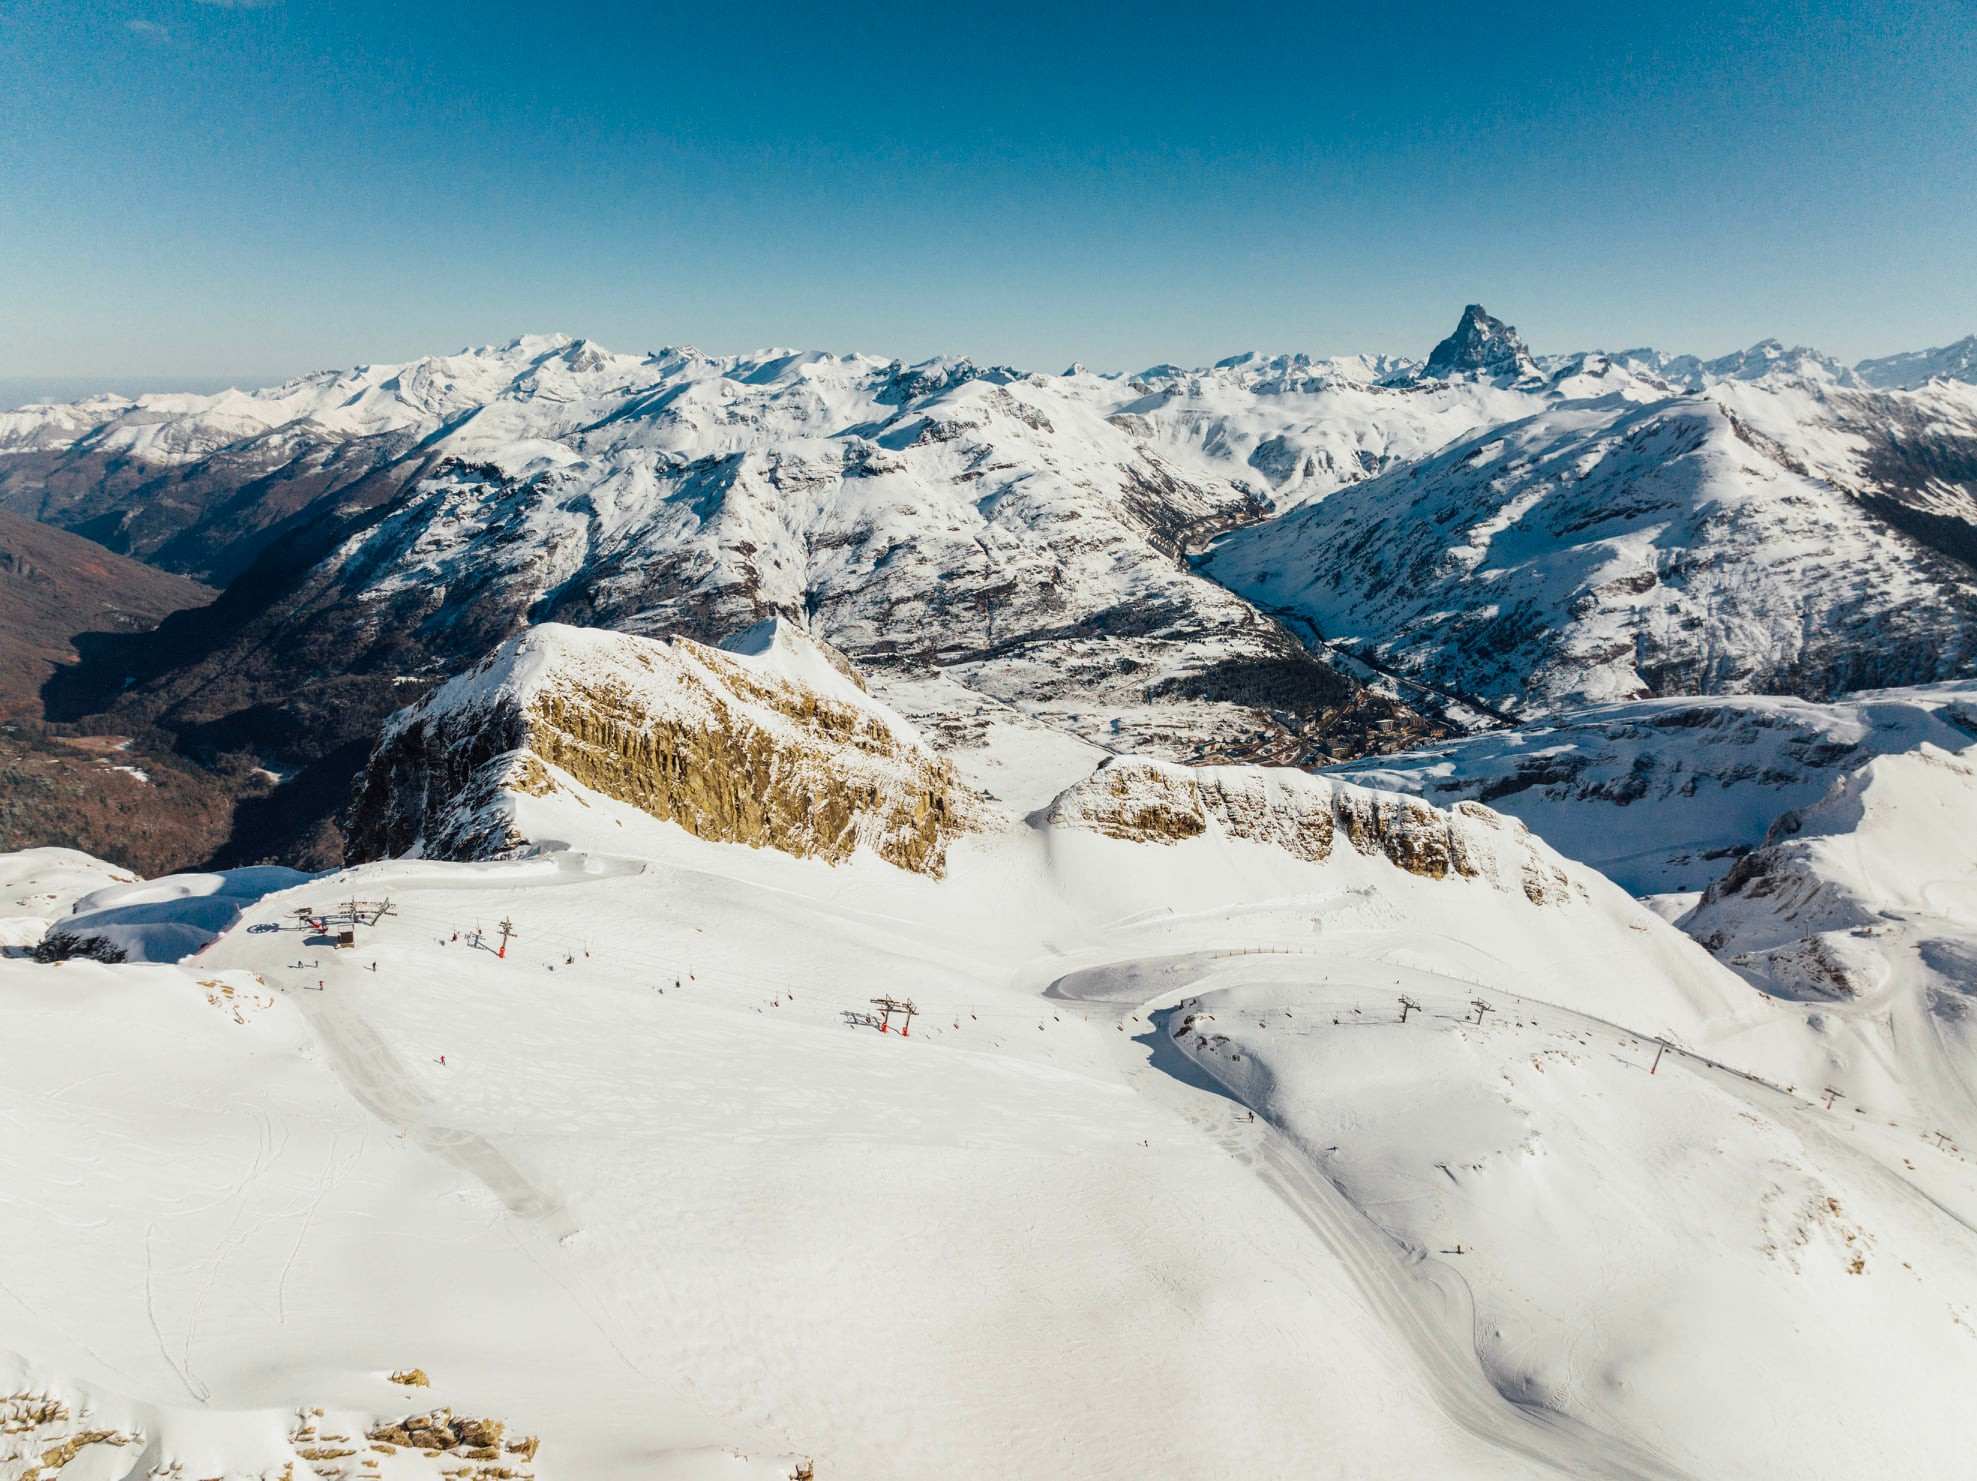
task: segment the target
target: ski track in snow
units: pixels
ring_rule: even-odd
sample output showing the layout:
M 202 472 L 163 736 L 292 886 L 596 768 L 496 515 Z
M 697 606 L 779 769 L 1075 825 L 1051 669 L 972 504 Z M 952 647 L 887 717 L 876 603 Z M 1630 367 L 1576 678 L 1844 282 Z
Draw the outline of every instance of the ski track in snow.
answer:
M 1162 958 L 1135 958 L 1070 972 L 1050 983 L 1045 996 L 1092 1005 L 1107 1005 L 1149 1026 L 1130 1043 L 1147 1051 L 1144 1060 L 1130 1054 L 1127 1078 L 1134 1089 L 1171 1107 L 1201 1135 L 1257 1174 L 1348 1273 L 1364 1298 L 1413 1351 L 1444 1414 L 1478 1438 L 1565 1475 L 1625 1481 L 1679 1481 L 1690 1474 L 1626 1439 L 1603 1432 L 1558 1411 L 1516 1399 L 1500 1389 L 1485 1370 L 1474 1343 L 1474 1298 L 1465 1277 L 1444 1262 L 1398 1248 L 1273 1125 L 1259 1117 L 1252 1136 L 1232 1134 L 1228 1120 L 1212 1111 L 1208 1096 L 1243 1102 L 1173 1044 L 1163 1021 L 1176 1002 L 1200 992 L 1215 968 L 1251 954 L 1237 951 L 1209 951 Z M 1104 991 L 1122 975 L 1151 966 L 1188 979 L 1146 998 L 1121 998 Z M 1532 1003 L 1562 1018 L 1586 1017 L 1552 1005 Z M 1453 991 L 1465 997 L 1473 985 L 1444 977 Z
M 419 1089 L 410 1072 L 386 1041 L 369 1025 L 324 995 L 304 991 L 295 996 L 320 1042 L 329 1050 L 338 1075 L 355 1099 L 381 1121 L 407 1135 L 416 1144 L 472 1176 L 517 1216 L 542 1227 L 552 1238 L 561 1239 L 577 1232 L 576 1224 L 559 1197 L 534 1183 L 509 1157 L 485 1137 L 444 1124 L 438 1106 Z

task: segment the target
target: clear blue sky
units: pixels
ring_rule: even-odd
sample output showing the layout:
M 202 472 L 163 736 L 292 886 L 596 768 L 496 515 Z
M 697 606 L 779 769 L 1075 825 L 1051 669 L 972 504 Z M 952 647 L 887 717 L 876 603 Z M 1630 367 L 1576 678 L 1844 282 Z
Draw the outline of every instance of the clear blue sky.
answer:
M 0 0 L 0 377 L 258 378 L 564 329 L 628 351 L 684 341 L 723 351 L 773 343 L 907 355 L 960 352 L 1044 368 L 1205 361 L 1243 347 L 1424 352 L 1472 299 L 1513 321 L 1539 350 L 1644 343 L 1716 354 L 1770 333 L 1849 357 L 1947 341 L 1977 328 L 1977 2 L 1560 4 L 1015 5 L 375 3 L 371 0 Z

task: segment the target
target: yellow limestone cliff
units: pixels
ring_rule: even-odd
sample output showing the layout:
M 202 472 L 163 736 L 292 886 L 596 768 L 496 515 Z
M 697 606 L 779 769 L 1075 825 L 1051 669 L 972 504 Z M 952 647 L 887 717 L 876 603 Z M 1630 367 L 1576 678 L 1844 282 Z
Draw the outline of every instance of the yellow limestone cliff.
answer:
M 720 647 L 546 623 L 520 634 L 389 722 L 356 789 L 349 817 L 352 860 L 407 855 L 454 859 L 511 858 L 557 842 L 557 824 L 599 794 L 711 841 L 744 844 L 837 863 L 863 845 L 900 868 L 940 876 L 951 839 L 969 825 L 974 799 L 912 729 L 872 696 L 843 656 L 774 618 Z
M 1522 823 L 1467 800 L 1447 812 L 1412 796 L 1382 792 L 1288 769 L 1239 766 L 1186 767 L 1140 757 L 1116 757 L 1059 795 L 1038 818 L 1049 826 L 1085 829 L 1118 839 L 1168 844 L 1212 834 L 1272 845 L 1298 858 L 1319 863 L 1330 857 L 1340 835 L 1359 855 L 1380 856 L 1409 873 L 1436 879 L 1457 876 L 1519 890 L 1535 905 L 1568 899 L 1576 887 L 1553 855 L 1535 843 Z

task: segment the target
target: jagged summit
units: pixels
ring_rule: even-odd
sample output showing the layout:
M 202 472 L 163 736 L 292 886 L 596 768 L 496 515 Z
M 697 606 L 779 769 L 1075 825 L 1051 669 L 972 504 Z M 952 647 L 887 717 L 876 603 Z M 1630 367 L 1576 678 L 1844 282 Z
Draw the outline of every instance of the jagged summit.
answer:
M 1454 331 L 1434 347 L 1424 368 L 1425 376 L 1439 378 L 1468 373 L 1496 376 L 1519 376 L 1536 371 L 1529 351 L 1513 327 L 1490 315 L 1480 304 L 1467 304 Z

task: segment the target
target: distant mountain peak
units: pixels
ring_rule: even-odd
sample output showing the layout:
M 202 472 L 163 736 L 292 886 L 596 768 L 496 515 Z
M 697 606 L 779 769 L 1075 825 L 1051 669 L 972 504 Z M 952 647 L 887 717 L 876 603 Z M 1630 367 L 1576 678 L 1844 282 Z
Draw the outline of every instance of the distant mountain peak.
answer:
M 1490 315 L 1481 304 L 1467 304 L 1454 331 L 1434 347 L 1424 368 L 1425 376 L 1438 377 L 1467 373 L 1522 375 L 1535 369 L 1532 357 L 1514 327 Z
M 1776 338 L 1765 338 L 1745 349 L 1703 363 L 1701 367 L 1706 376 L 1718 379 L 1753 380 L 1776 373 L 1845 386 L 1856 384 L 1853 373 L 1846 367 L 1818 350 L 1803 345 L 1788 347 Z
M 1977 383 L 1977 334 L 1970 334 L 1947 345 L 1861 361 L 1854 368 L 1855 375 L 1865 384 L 1878 388 L 1908 388 L 1923 385 L 1933 377 Z

